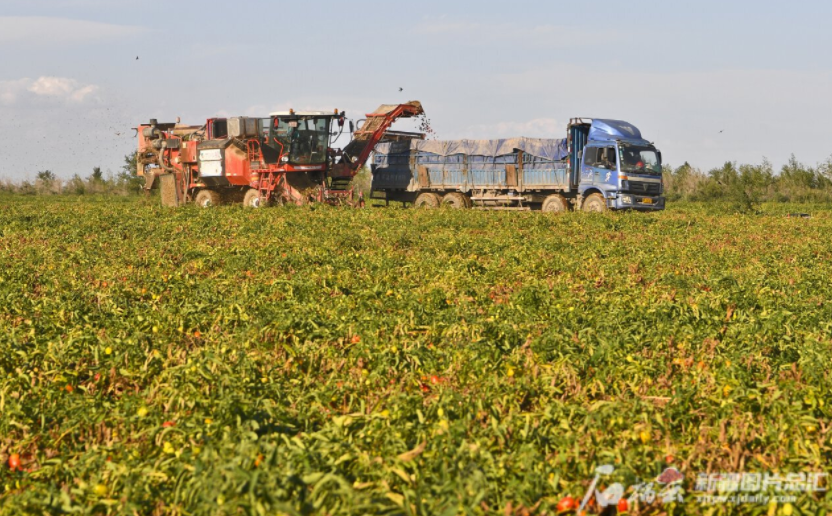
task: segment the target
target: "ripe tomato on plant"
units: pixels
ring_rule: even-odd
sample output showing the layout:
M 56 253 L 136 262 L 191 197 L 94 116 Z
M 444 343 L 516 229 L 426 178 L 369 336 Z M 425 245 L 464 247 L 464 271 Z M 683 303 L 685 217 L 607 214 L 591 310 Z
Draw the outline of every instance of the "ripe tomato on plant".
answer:
M 572 497 L 568 495 L 560 500 L 557 505 L 557 509 L 558 513 L 564 513 L 572 510 L 577 508 L 578 506 L 577 500 Z
M 629 504 L 626 498 L 621 498 L 618 503 L 617 505 L 617 509 L 618 513 L 627 513 L 629 509 Z
M 9 456 L 8 461 L 8 465 L 11 471 L 21 470 L 21 464 L 20 457 L 18 453 L 14 453 Z

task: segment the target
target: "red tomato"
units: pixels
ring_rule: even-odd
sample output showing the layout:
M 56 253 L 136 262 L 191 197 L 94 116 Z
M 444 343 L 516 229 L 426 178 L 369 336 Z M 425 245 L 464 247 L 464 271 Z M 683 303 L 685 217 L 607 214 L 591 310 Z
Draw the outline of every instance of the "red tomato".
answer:
M 424 384 L 420 384 L 420 388 L 424 393 L 430 392 L 430 388 L 426 385 Z
M 432 384 L 436 384 L 440 383 L 440 379 L 435 375 L 430 376 L 430 380 Z
M 166 421 L 161 425 L 165 428 L 167 428 L 175 426 L 175 422 L 171 421 Z
M 15 471 L 21 469 L 21 465 L 20 458 L 19 454 L 15 453 L 10 455 L 8 461 L 8 465 L 11 471 Z
M 357 334 L 352 336 L 351 341 L 352 344 L 356 344 L 360 342 L 361 341 L 361 337 Z
M 621 498 L 618 503 L 617 505 L 617 509 L 619 513 L 624 513 L 628 512 L 629 506 L 628 502 L 626 498 Z
M 558 502 L 557 507 L 557 512 L 561 513 L 569 511 L 578 507 L 577 501 L 573 498 L 571 496 L 567 495 Z
M 66 385 L 65 389 L 66 391 L 71 393 L 73 390 L 73 389 L 72 385 Z
M 196 338 L 201 338 L 201 332 L 199 330 L 195 330 L 193 336 Z

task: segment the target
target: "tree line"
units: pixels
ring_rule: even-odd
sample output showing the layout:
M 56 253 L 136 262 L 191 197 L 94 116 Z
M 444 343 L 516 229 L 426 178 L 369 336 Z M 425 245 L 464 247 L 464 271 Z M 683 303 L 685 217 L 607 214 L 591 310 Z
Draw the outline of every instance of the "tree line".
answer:
M 705 172 L 686 163 L 677 168 L 665 166 L 663 176 L 664 190 L 668 201 L 720 201 L 732 203 L 738 211 L 750 211 L 763 202 L 793 202 L 800 203 L 823 202 L 832 202 L 832 156 L 825 162 L 813 167 L 802 164 L 793 154 L 787 163 L 777 172 L 767 158 L 760 164 L 754 165 L 726 162 L 723 166 Z
M 756 165 L 727 162 L 721 167 L 705 171 L 694 167 L 687 163 L 675 168 L 665 164 L 663 174 L 664 191 L 668 201 L 708 202 L 713 201 L 730 202 L 739 211 L 753 210 L 761 202 L 832 202 L 832 157 L 815 167 L 804 165 L 793 154 L 787 163 L 777 172 L 767 159 Z M 47 170 L 38 172 L 34 181 L 26 180 L 20 182 L 0 181 L 0 192 L 30 195 L 74 195 L 97 194 L 126 195 L 140 194 L 145 179 L 136 175 L 136 151 L 124 157 L 124 163 L 118 172 L 105 174 L 100 167 L 94 167 L 90 175 L 84 178 L 77 174 L 68 180 L 59 179 L 54 172 Z M 355 181 L 357 186 L 366 192 L 370 192 L 371 174 L 366 166 L 358 174 Z
M 114 174 L 110 172 L 106 173 L 99 167 L 94 167 L 89 175 L 83 178 L 79 173 L 67 180 L 59 178 L 52 170 L 44 170 L 37 172 L 35 179 L 16 182 L 7 180 L 0 181 L 0 193 L 9 193 L 25 195 L 81 195 L 94 194 L 117 195 L 135 195 L 139 194 L 144 183 L 144 179 L 136 175 L 136 151 L 124 157 L 124 163 L 119 171 Z

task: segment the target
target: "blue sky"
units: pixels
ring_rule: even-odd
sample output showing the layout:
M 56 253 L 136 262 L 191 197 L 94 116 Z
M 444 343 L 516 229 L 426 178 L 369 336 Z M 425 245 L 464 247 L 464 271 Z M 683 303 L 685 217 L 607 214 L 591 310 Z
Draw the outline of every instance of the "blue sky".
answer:
M 0 179 L 32 179 L 38 170 L 51 169 L 60 176 L 87 175 L 94 165 L 116 171 L 135 144 L 130 128 L 150 118 L 198 123 L 213 115 L 266 115 L 274 109 L 343 109 L 354 119 L 386 102 L 421 100 L 439 138 L 562 137 L 570 116 L 621 118 L 634 124 L 662 150 L 666 161 L 677 166 L 686 160 L 705 170 L 727 161 L 760 162 L 765 156 L 779 167 L 793 154 L 810 165 L 832 156 L 832 141 L 825 119 L 832 108 L 832 29 L 832 3 L 803 1 L 605 1 L 420 1 L 215 1 L 143 2 L 112 0 L 3 0 L 0 4 Z

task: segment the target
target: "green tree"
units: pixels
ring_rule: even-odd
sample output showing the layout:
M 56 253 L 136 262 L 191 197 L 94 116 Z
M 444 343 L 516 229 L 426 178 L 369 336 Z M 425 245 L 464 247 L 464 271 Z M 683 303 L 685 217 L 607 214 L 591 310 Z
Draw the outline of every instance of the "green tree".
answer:
M 89 176 L 88 181 L 92 183 L 96 183 L 100 184 L 104 182 L 103 172 L 100 167 L 94 167 L 91 175 Z
M 69 182 L 68 185 L 68 190 L 72 193 L 77 195 L 81 195 L 86 194 L 87 186 L 84 180 L 76 173 Z
M 43 170 L 38 172 L 37 172 L 35 185 L 38 192 L 44 194 L 53 193 L 53 189 L 56 183 L 56 176 L 52 171 L 48 170 Z
M 37 180 L 42 182 L 45 185 L 50 185 L 55 182 L 56 176 L 52 171 L 48 170 L 44 170 L 37 173 Z
M 137 174 L 137 150 L 124 157 L 124 164 L 121 169 L 116 178 L 117 185 L 126 193 L 139 193 L 143 185 L 143 180 Z

